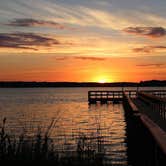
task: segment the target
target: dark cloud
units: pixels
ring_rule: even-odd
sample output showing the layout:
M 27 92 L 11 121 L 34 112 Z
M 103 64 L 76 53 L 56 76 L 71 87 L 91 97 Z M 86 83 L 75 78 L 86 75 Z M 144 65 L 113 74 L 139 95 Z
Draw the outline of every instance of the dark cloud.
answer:
M 142 67 L 158 67 L 165 66 L 165 64 L 161 63 L 157 63 L 153 64 L 139 64 L 135 66 Z
M 162 37 L 166 35 L 166 29 L 162 27 L 128 27 L 122 30 L 124 31 L 124 32 L 137 35 L 145 36 L 147 37 L 158 38 Z
M 0 47 L 3 48 L 3 47 L 12 48 L 31 49 L 36 50 L 35 46 L 45 46 L 47 47 L 60 44 L 57 40 L 52 38 L 43 36 L 39 34 L 29 33 L 0 33 Z
M 157 50 L 166 50 L 166 46 L 143 46 L 145 47 L 135 48 L 132 50 L 137 53 L 139 52 L 148 53 L 153 52 Z
M 24 18 L 20 19 L 15 19 L 4 25 L 13 26 L 28 27 L 38 27 L 36 26 L 44 27 L 42 26 L 47 27 L 52 27 L 58 29 L 70 29 L 70 28 L 66 26 L 56 22 L 43 20 L 39 20 L 27 18 Z

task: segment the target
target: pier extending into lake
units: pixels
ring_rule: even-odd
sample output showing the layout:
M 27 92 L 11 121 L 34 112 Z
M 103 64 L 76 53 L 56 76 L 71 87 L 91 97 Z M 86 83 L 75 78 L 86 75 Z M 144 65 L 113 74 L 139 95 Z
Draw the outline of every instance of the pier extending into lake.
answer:
M 125 91 L 89 91 L 88 94 L 88 100 L 89 104 L 94 104 L 98 102 L 101 102 L 99 103 L 103 104 L 107 103 L 112 102 L 116 103 L 122 101 L 123 99 L 123 92 Z M 130 91 L 126 91 L 127 94 L 131 97 L 136 97 L 137 93 L 137 91 L 131 90 Z
M 122 90 L 120 91 L 89 91 L 88 94 L 88 100 L 89 104 L 94 104 L 98 102 L 103 103 L 101 104 L 112 102 L 116 102 L 114 103 L 118 102 L 123 101 L 123 95 L 124 91 Z M 157 96 L 161 98 L 166 98 L 166 89 L 165 91 L 159 90 L 144 90 L 146 91 L 142 91 L 143 92 L 146 93 L 151 94 Z M 124 92 L 131 98 L 136 98 L 138 94 L 138 92 L 142 92 L 137 90 L 128 90 Z
M 93 104 L 102 103 L 100 104 L 117 103 L 122 102 L 125 110 L 126 121 L 127 125 L 127 130 L 129 150 L 130 155 L 132 159 L 130 160 L 135 160 L 136 165 L 148 165 L 148 164 L 156 166 L 157 165 L 161 166 L 166 165 L 166 90 L 144 90 L 140 91 L 136 90 L 129 90 L 125 91 L 121 90 L 122 91 L 88 91 L 88 100 L 89 104 Z M 149 161 L 142 163 L 148 155 L 149 157 Z M 143 157 L 142 162 L 139 156 Z M 147 146 L 148 150 L 144 148 Z M 140 150 L 142 152 L 140 155 Z

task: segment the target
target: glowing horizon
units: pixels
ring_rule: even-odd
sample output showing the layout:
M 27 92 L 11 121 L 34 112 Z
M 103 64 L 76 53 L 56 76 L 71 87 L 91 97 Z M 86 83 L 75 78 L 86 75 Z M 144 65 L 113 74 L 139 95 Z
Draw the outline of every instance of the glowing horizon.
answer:
M 142 80 L 166 80 L 166 47 L 165 43 L 166 37 L 166 10 L 165 12 L 166 1 L 162 0 L 157 1 L 145 2 L 138 0 L 126 0 L 123 2 L 120 0 L 99 0 L 91 1 L 71 0 L 65 1 L 47 0 L 38 0 L 34 2 L 33 0 L 6 0 L 0 3 L 0 11 L 1 15 L 0 20 L 0 72 L 0 81 L 25 81 L 78 82 L 98 82 L 102 83 L 107 82 L 138 82 Z

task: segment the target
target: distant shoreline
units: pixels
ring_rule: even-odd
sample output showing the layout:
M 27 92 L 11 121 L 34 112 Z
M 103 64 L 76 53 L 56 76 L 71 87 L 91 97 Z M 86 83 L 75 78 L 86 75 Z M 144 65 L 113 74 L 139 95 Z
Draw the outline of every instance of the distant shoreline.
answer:
M 15 81 L 11 82 L 5 81 L 0 82 L 0 88 L 50 88 L 48 87 L 52 88 L 69 87 L 104 87 L 157 87 L 161 86 L 162 87 L 166 86 L 166 80 L 150 80 L 148 81 L 142 81 L 138 83 L 132 82 L 122 82 L 106 83 L 88 82 L 29 82 Z

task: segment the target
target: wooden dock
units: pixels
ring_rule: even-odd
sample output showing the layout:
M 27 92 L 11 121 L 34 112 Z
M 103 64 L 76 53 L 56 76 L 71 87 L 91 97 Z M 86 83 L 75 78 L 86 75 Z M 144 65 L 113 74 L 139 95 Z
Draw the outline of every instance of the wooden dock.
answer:
M 111 102 L 116 103 L 121 102 L 119 101 L 123 101 L 123 95 L 124 91 L 120 90 L 121 91 L 89 91 L 88 94 L 88 100 L 89 104 L 95 104 L 99 102 L 99 103 L 103 104 Z M 146 90 L 142 91 L 132 90 L 126 90 L 125 93 L 131 98 L 136 98 L 138 94 L 138 92 L 141 92 L 149 94 L 160 97 L 161 98 L 166 98 L 166 90 Z
M 88 94 L 88 100 L 89 104 L 95 104 L 99 102 L 99 103 L 104 104 L 111 102 L 116 103 L 120 103 L 118 102 L 123 101 L 123 93 L 124 91 L 93 91 L 89 91 Z M 137 95 L 137 91 L 133 90 L 129 90 L 131 91 L 125 91 L 126 93 L 127 93 L 129 97 L 135 98 Z
M 142 152 L 144 156 L 148 155 L 150 159 L 154 157 L 154 161 L 150 161 L 150 165 L 156 165 L 160 166 L 166 165 L 166 90 L 149 90 L 143 91 L 131 90 L 126 91 L 88 91 L 88 100 L 89 104 L 94 104 L 99 103 L 103 104 L 114 103 L 122 102 L 124 107 L 127 126 L 128 144 L 130 148 L 130 154 L 133 160 L 139 163 L 138 165 L 143 164 L 138 162 L 141 160 L 138 156 L 140 156 L 139 151 L 145 151 L 145 153 Z M 145 149 L 145 144 L 146 144 L 149 149 L 149 150 Z M 153 148 L 151 148 L 152 146 L 153 144 Z

